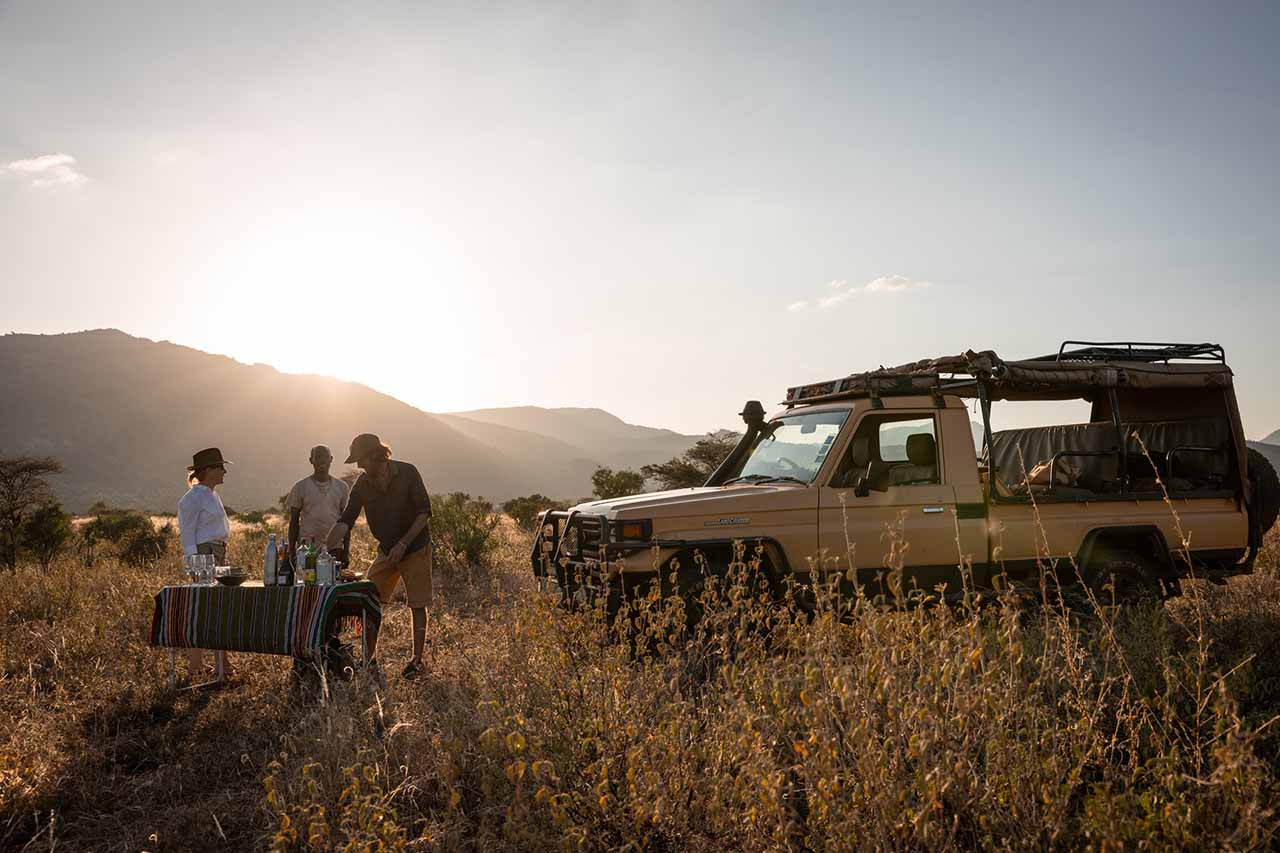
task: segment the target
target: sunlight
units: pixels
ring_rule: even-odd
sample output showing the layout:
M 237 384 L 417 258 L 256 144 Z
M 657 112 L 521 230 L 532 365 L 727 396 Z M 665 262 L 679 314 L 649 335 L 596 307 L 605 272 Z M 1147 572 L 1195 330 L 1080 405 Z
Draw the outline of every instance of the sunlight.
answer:
M 432 375 L 430 395 L 422 382 L 424 365 L 458 350 L 465 338 L 462 327 L 449 319 L 468 298 L 458 263 L 421 220 L 402 211 L 374 209 L 297 210 L 265 228 L 220 261 L 208 274 L 208 285 L 218 293 L 217 303 L 242 309 L 218 327 L 209 347 L 242 360 L 266 362 L 285 372 L 323 374 L 361 382 L 382 390 L 414 388 L 409 401 L 427 406 L 431 397 L 450 398 L 450 374 Z

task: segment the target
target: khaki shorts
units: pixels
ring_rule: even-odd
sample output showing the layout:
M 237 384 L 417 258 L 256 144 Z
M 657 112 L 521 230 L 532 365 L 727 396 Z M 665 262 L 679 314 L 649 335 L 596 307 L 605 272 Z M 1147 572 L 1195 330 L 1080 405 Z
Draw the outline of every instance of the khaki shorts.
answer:
M 432 556 L 430 542 L 423 547 L 407 555 L 397 563 L 391 562 L 388 557 L 380 553 L 368 571 L 366 577 L 377 585 L 381 602 L 385 604 L 390 603 L 398 580 L 403 579 L 409 606 L 414 608 L 430 606 L 432 597 Z

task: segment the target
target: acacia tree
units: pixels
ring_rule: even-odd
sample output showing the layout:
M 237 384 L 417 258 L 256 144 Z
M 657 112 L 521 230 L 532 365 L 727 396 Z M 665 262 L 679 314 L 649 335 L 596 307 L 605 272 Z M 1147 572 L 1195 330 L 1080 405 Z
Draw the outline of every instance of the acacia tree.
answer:
M 658 481 L 663 489 L 672 489 L 702 486 L 719 465 L 734 449 L 741 435 L 730 430 L 719 430 L 707 434 L 683 454 L 664 463 L 643 466 L 641 470 L 644 476 Z
M 59 461 L 51 457 L 18 456 L 14 457 L 0 457 L 0 565 L 11 570 L 16 569 L 19 529 L 31 508 L 50 502 L 53 496 L 47 478 L 64 470 Z

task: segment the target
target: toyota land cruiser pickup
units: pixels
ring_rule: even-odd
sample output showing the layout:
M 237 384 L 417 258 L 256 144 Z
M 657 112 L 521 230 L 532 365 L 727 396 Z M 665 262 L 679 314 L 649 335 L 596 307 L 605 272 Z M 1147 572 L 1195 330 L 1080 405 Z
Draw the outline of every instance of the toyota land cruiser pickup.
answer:
M 1006 362 L 990 351 L 928 360 L 789 389 L 780 409 L 767 416 L 755 400 L 744 407 L 745 434 L 704 486 L 590 502 L 541 515 L 530 559 L 535 576 L 557 581 L 564 595 L 604 591 L 615 607 L 621 596 L 642 592 L 676 565 L 680 590 L 693 588 L 696 571 L 726 571 L 738 542 L 761 556 L 762 571 L 773 582 L 837 572 L 872 596 L 889 595 L 888 568 L 900 571 L 901 589 L 951 597 L 965 588 L 1035 582 L 1049 564 L 1063 583 L 1109 584 L 1128 593 L 1177 594 L 1180 580 L 1190 575 L 1215 581 L 1250 571 L 1264 535 L 1276 519 L 1280 496 L 1275 472 L 1265 458 L 1245 446 L 1232 380 L 1222 347 L 1210 344 L 1067 343 L 1051 356 Z M 1092 415 L 1087 423 L 998 430 L 991 417 L 993 400 L 1087 400 Z M 983 418 L 978 442 L 966 403 L 975 403 Z

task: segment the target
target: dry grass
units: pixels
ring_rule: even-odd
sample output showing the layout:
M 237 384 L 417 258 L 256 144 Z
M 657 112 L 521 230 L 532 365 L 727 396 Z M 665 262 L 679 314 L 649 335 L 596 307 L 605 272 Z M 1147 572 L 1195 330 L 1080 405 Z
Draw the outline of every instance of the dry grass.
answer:
M 357 680 L 321 703 L 296 697 L 283 659 L 240 656 L 234 687 L 195 695 L 166 689 L 166 657 L 145 645 L 155 589 L 178 578 L 171 569 L 134 570 L 105 561 L 87 572 L 68 559 L 43 576 L 29 566 L 0 579 L 3 745 L 0 749 L 0 846 L 108 850 L 278 847 L 282 849 L 800 849 L 1051 847 L 1253 848 L 1274 846 L 1280 788 L 1280 655 L 1280 534 L 1273 530 L 1257 573 L 1218 588 L 1191 584 L 1185 599 L 1105 620 L 1079 619 L 1052 608 L 878 610 L 861 601 L 847 622 L 763 608 L 745 585 L 727 585 L 696 639 L 665 649 L 680 615 L 677 602 L 646 602 L 638 619 L 655 655 L 637 655 L 592 613 L 565 613 L 537 594 L 525 563 L 526 545 L 514 532 L 495 568 L 440 573 L 441 605 L 432 623 L 437 652 L 418 683 L 395 676 L 408 654 L 409 618 L 403 605 L 389 607 L 382 653 L 388 689 Z M 239 529 L 232 561 L 256 565 L 261 531 Z

